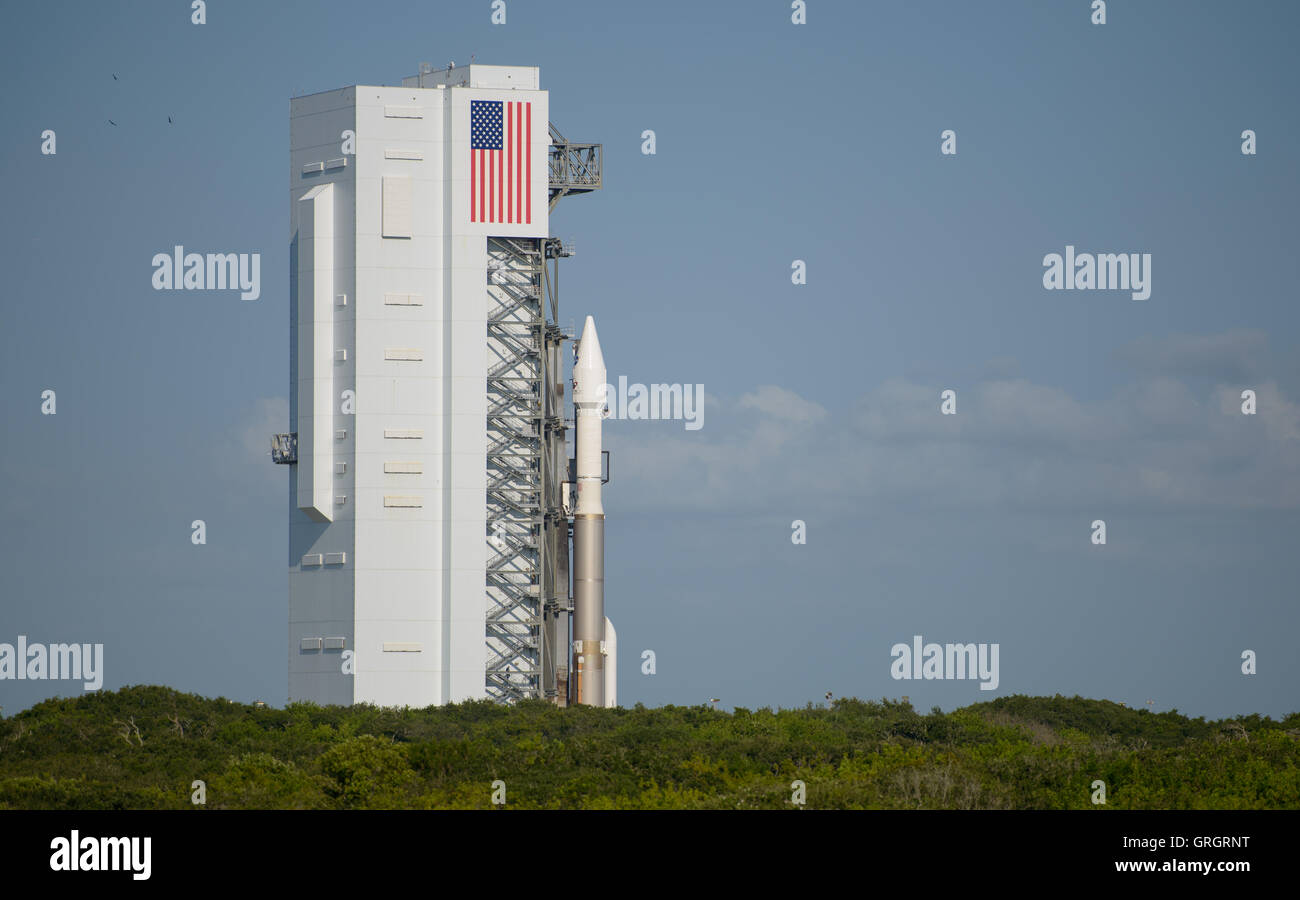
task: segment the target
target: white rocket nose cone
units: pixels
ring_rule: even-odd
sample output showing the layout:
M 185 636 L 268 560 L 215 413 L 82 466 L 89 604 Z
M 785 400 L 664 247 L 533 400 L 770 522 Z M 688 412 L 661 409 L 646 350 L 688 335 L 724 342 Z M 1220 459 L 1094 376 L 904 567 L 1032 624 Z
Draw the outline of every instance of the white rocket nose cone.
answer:
M 587 316 L 579 343 L 578 352 L 573 371 L 574 385 L 573 399 L 576 404 L 604 405 L 605 397 L 606 369 L 593 318 Z

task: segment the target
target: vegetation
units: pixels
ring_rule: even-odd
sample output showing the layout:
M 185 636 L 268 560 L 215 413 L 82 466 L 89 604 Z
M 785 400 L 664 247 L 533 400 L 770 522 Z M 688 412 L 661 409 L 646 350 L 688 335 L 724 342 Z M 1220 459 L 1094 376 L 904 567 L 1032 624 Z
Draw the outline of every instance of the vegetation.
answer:
M 133 687 L 44 702 L 0 723 L 0 809 L 192 808 L 193 781 L 206 785 L 206 808 L 491 808 L 494 780 L 504 781 L 509 808 L 792 808 L 792 781 L 806 783 L 806 808 L 1075 808 L 1300 808 L 1300 713 L 1278 722 L 1254 715 L 1213 722 L 1081 698 L 1011 696 L 945 713 L 918 714 L 908 703 L 838 699 L 831 708 L 719 712 L 703 707 L 560 709 L 539 701 L 507 707 L 484 701 L 423 709 L 291 705 L 284 709 L 255 707 L 153 687 Z M 1093 804 L 1095 780 L 1105 782 L 1106 804 Z

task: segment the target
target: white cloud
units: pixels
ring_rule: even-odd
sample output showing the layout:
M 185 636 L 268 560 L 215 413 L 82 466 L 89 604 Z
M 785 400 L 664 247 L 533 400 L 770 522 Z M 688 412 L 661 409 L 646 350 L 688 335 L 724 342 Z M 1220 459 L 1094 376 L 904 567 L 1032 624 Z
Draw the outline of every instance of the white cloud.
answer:
M 613 442 L 619 457 L 619 481 L 609 500 L 626 508 L 782 514 L 794 507 L 872 516 L 889 503 L 911 508 L 1068 510 L 1104 506 L 1109 509 L 1300 509 L 1300 409 L 1272 381 L 1259 384 L 1259 414 L 1241 415 L 1239 389 L 1220 387 L 1198 393 L 1176 379 L 1160 376 L 1135 380 L 1102 401 L 1082 402 L 1061 389 L 1019 379 L 984 382 L 959 394 L 957 416 L 940 415 L 940 387 L 893 379 L 870 390 L 846 411 L 827 410 L 789 390 L 771 386 L 757 388 L 729 406 L 724 400 L 707 428 L 694 433 L 627 422 Z
M 1175 376 L 1203 376 L 1234 383 L 1248 380 L 1260 372 L 1268 357 L 1268 337 L 1263 331 L 1242 329 L 1207 335 L 1174 334 L 1160 338 L 1140 338 L 1118 349 L 1115 353 L 1116 358 L 1143 372 Z
M 281 492 L 286 486 L 285 474 L 289 467 L 274 464 L 270 455 L 271 434 L 288 431 L 289 405 L 286 397 L 271 397 L 249 400 L 241 419 L 230 427 L 227 438 L 214 445 L 214 469 L 235 492 L 251 491 L 258 494 L 267 491 Z
M 817 403 L 805 400 L 795 393 L 776 386 L 766 385 L 760 387 L 754 392 L 743 395 L 738 402 L 739 409 L 754 410 L 767 417 L 796 424 L 807 424 L 819 421 L 826 417 L 827 411 Z

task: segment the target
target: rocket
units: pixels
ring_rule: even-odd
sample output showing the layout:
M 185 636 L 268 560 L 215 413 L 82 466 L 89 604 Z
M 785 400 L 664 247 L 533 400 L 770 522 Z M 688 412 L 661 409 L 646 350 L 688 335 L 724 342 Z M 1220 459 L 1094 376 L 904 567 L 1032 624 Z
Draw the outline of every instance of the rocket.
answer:
M 604 612 L 604 513 L 602 503 L 602 421 L 606 413 L 607 373 L 593 319 L 588 315 L 579 341 L 573 371 L 576 443 L 575 453 L 576 499 L 573 520 L 573 658 L 571 685 L 574 703 L 597 706 L 612 706 L 615 702 L 615 680 L 614 631 Z

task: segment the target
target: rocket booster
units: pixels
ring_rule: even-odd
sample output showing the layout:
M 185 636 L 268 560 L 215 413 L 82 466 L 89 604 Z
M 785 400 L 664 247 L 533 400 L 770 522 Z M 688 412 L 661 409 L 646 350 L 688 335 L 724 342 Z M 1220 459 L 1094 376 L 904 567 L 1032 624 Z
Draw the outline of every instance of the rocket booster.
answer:
M 588 315 L 579 342 L 573 372 L 573 399 L 575 407 L 576 447 L 575 451 L 576 495 L 573 528 L 573 594 L 574 598 L 572 683 L 574 702 L 593 706 L 606 706 L 606 620 L 604 612 L 604 517 L 601 499 L 602 481 L 602 420 L 605 414 L 607 373 L 593 319 Z
M 593 319 L 588 315 L 580 340 L 573 372 L 573 399 L 576 410 L 576 455 L 577 497 L 575 514 L 604 515 L 601 503 L 602 475 L 601 455 L 602 447 L 602 422 L 604 415 L 607 373 Z

